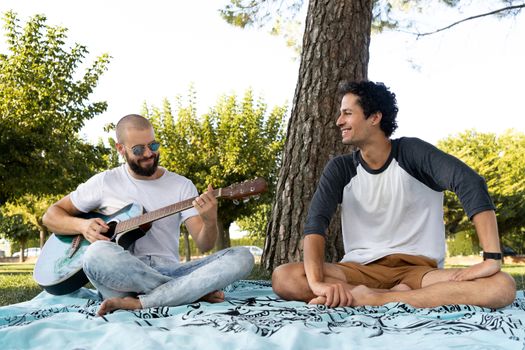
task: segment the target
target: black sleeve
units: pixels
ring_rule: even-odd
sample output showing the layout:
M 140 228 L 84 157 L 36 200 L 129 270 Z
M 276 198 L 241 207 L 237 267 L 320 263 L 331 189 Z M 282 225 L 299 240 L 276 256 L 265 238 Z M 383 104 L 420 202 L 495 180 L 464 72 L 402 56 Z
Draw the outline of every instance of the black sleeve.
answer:
M 437 191 L 449 190 L 456 193 L 469 219 L 477 213 L 487 210 L 496 210 L 490 197 L 485 180 L 472 169 L 460 160 L 440 150 L 436 147 L 428 143 L 416 138 L 400 138 L 398 148 L 398 161 L 401 167 L 424 184 Z
M 334 158 L 328 162 L 324 169 L 309 207 L 308 213 L 304 230 L 304 235 L 313 234 L 324 234 L 329 225 L 331 219 L 337 208 L 337 205 L 342 202 L 343 189 L 350 181 L 355 174 L 355 168 L 353 155 L 345 155 Z

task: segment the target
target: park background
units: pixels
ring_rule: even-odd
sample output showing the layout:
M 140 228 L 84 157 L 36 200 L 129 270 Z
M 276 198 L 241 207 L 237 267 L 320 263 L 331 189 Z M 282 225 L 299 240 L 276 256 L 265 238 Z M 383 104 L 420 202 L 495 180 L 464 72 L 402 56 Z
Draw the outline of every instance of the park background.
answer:
M 87 3 L 71 1 L 5 1 L 0 5 L 2 16 L 12 9 L 22 29 L 37 13 L 47 17 L 39 24 L 67 28 L 63 47 L 68 48 L 79 42 L 86 47 L 85 56 L 80 59 L 73 75 L 77 80 L 92 62 L 98 62 L 99 73 L 91 83 L 92 91 L 83 91 L 88 102 L 105 101 L 88 116 L 80 117 L 80 123 L 54 140 L 44 137 L 40 142 L 56 143 L 57 151 L 68 135 L 78 138 L 78 143 L 68 142 L 68 147 L 77 145 L 82 152 L 91 151 L 88 168 L 78 169 L 78 157 L 54 157 L 49 151 L 42 160 L 43 168 L 19 170 L 2 163 L 2 236 L 13 242 L 13 250 L 39 245 L 46 234 L 38 220 L 48 204 L 96 171 L 116 165 L 121 161 L 112 150 L 111 124 L 127 113 L 141 113 L 153 119 L 163 144 L 163 165 L 191 177 L 201 191 L 208 181 L 218 187 L 263 174 L 271 183 L 270 192 L 258 202 L 242 203 L 238 206 L 224 204 L 221 208 L 225 232 L 234 222 L 252 234 L 244 241 L 233 241 L 225 234 L 217 248 L 233 244 L 262 246 L 287 130 L 301 57 L 296 48 L 304 29 L 299 25 L 282 26 L 284 35 L 271 35 L 269 27 L 238 28 L 227 23 L 218 12 L 229 2 L 202 0 L 187 2 L 157 1 L 148 4 L 137 1 L 94 1 Z M 524 181 L 525 122 L 523 116 L 521 83 L 525 77 L 525 21 L 522 12 L 503 17 L 489 16 L 465 22 L 444 31 L 426 36 L 415 35 L 443 27 L 468 16 L 504 6 L 508 1 L 483 1 L 450 1 L 458 6 L 450 7 L 430 1 L 422 2 L 424 11 L 412 10 L 396 12 L 401 26 L 372 34 L 368 75 L 371 80 L 384 82 L 396 93 L 400 107 L 399 128 L 393 137 L 417 136 L 453 153 L 484 175 L 498 200 L 500 217 L 505 215 L 503 242 L 518 254 L 524 254 Z M 480 248 L 455 199 L 447 195 L 449 255 L 479 255 Z M 2 130 L 36 119 L 33 106 L 15 116 L 2 114 Z M 203 163 L 203 154 L 213 149 L 220 150 L 216 158 Z M 10 55 L 8 39 L 0 42 L 0 53 Z M 2 100 L 4 110 L 11 106 L 8 93 L 3 93 Z M 54 175 L 71 175 L 59 183 L 48 178 Z M 189 242 L 190 251 L 181 251 L 181 256 L 196 255 Z M 7 79 L 15 74 L 11 71 L 2 75 Z M 68 168 L 64 174 L 52 167 Z M 306 15 L 304 5 L 297 18 Z M 38 135 L 27 135 L 23 137 L 38 139 Z M 411 2 L 396 1 L 405 6 Z

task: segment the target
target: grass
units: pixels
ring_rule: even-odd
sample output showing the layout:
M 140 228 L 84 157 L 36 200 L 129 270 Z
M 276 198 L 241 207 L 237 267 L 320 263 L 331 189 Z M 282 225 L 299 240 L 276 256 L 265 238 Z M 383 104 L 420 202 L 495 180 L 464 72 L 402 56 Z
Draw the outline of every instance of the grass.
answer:
M 29 300 L 39 294 L 43 290 L 33 281 L 32 274 L 34 264 L 28 263 L 0 263 L 0 306 L 13 304 Z M 504 265 L 502 270 L 512 275 L 516 281 L 518 290 L 525 290 L 525 265 Z M 270 280 L 270 274 L 257 264 L 248 278 L 254 280 Z M 452 265 L 446 267 L 464 267 L 466 266 Z
M 1 263 L 0 266 L 0 306 L 17 303 L 31 299 L 42 291 L 42 290 L 33 279 L 32 274 L 34 264 L 13 263 L 5 264 Z

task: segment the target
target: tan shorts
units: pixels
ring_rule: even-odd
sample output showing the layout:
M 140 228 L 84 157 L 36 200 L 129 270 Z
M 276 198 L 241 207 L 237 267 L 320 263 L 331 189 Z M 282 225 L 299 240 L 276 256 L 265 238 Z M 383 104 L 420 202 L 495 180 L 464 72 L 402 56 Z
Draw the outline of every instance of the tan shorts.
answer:
M 408 285 L 411 289 L 419 289 L 424 275 L 429 272 L 437 269 L 437 264 L 435 260 L 421 256 L 415 256 L 403 254 L 392 254 L 365 265 L 349 262 L 342 262 L 337 264 L 345 274 L 349 284 L 354 285 L 365 285 L 371 288 L 388 289 L 393 287 L 401 283 Z

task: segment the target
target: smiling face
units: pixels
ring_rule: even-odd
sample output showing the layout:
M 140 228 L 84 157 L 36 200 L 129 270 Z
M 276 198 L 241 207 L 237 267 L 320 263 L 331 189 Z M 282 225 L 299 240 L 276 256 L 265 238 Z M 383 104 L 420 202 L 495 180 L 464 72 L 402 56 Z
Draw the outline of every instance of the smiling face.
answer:
M 125 132 L 124 143 L 120 144 L 116 144 L 121 155 L 125 158 L 127 163 L 134 174 L 138 177 L 150 177 L 154 175 L 158 169 L 159 155 L 160 157 L 159 151 L 153 152 L 148 146 L 144 147 L 144 152 L 139 156 L 134 155 L 131 148 L 137 145 L 148 145 L 155 141 L 155 136 L 152 128 L 144 129 L 139 129 L 131 127 L 126 129 Z
M 359 102 L 359 96 L 349 93 L 344 95 L 341 101 L 340 114 L 336 121 L 336 125 L 341 129 L 342 141 L 344 145 L 352 145 L 361 148 L 370 138 L 372 127 L 376 121 L 376 116 L 372 115 L 367 119 Z

